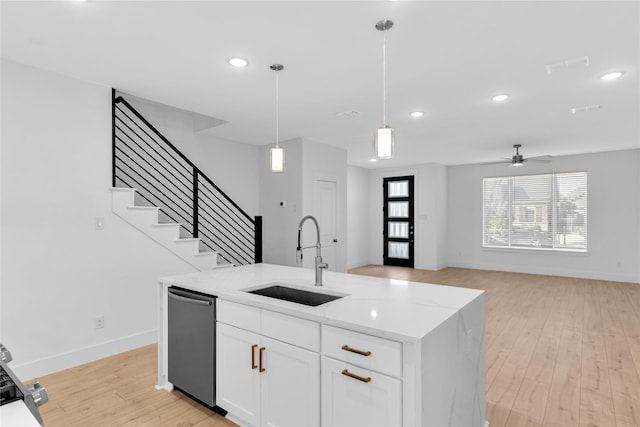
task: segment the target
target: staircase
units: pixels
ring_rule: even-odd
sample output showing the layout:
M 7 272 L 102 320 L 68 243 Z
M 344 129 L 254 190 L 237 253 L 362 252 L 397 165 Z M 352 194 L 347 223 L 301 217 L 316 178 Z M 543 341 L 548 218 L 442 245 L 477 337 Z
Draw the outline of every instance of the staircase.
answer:
M 112 164 L 112 212 L 200 271 L 223 266 L 243 265 L 262 262 L 262 218 L 258 216 L 252 218 L 243 210 L 208 177 L 121 96 L 112 90 L 113 131 Z
M 160 208 L 151 206 L 135 206 L 135 199 L 136 189 L 114 187 L 110 189 L 112 197 L 112 212 L 118 216 L 195 268 L 201 271 L 216 268 L 234 266 L 229 263 L 218 263 L 218 253 L 214 251 L 200 251 L 201 242 L 199 238 L 181 238 L 180 233 L 181 223 L 159 223 Z

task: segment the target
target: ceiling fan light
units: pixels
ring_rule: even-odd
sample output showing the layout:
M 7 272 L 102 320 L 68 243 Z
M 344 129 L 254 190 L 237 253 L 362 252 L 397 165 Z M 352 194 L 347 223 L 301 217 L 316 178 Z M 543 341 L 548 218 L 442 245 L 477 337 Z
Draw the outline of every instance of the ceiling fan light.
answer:
M 277 146 L 270 149 L 270 158 L 271 168 L 272 172 L 283 172 L 285 164 L 285 153 L 282 147 Z
M 394 132 L 392 128 L 386 125 L 385 124 L 382 128 L 378 128 L 375 132 L 374 137 L 374 145 L 375 155 L 377 159 L 389 159 L 393 158 L 394 152 Z

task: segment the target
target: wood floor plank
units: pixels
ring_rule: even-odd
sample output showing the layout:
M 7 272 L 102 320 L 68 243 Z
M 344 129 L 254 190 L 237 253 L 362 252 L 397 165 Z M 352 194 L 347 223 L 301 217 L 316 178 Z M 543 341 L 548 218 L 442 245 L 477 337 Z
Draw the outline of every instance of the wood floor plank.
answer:
M 580 426 L 596 427 L 615 426 L 616 424 L 613 405 L 611 396 L 606 396 L 582 387 L 580 397 Z
M 640 427 L 640 284 L 612 282 L 504 272 L 451 268 L 435 271 L 398 267 L 366 266 L 349 271 L 357 274 L 485 290 L 486 327 L 487 413 L 491 427 L 551 426 Z M 152 345 L 38 378 L 50 391 L 50 401 L 39 409 L 48 427 L 105 426 L 227 427 L 236 425 L 177 391 L 169 392 L 154 389 L 157 378 L 157 347 Z
M 554 373 L 548 396 L 545 412 L 544 425 L 569 427 L 570 426 L 577 426 L 579 422 L 580 406 L 580 379 L 579 370 L 572 366 L 563 364 L 557 364 Z
M 542 426 L 548 397 L 550 388 L 549 384 L 525 378 L 522 383 L 519 390 L 508 417 L 507 424 L 510 427 L 527 427 Z

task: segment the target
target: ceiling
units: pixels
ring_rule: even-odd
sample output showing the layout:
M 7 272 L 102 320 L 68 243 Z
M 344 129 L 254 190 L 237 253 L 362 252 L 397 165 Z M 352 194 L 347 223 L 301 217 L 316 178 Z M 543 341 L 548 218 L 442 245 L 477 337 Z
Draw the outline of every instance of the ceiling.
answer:
M 2 58 L 42 68 L 227 122 L 206 131 L 207 135 L 254 145 L 275 144 L 275 73 L 268 66 L 277 62 L 286 66 L 279 76 L 279 135 L 281 141 L 300 137 L 347 149 L 349 164 L 370 168 L 404 166 L 434 162 L 450 165 L 488 162 L 513 155 L 513 143 L 522 144 L 521 154 L 555 156 L 636 148 L 640 147 L 640 32 L 640 2 L 599 1 L 439 1 L 255 1 L 83 1 L 1 1 Z M 382 34 L 373 27 L 380 19 L 394 20 L 395 26 L 387 32 L 387 121 L 396 131 L 396 158 L 372 163 L 374 130 L 382 124 Z M 590 63 L 547 74 L 546 65 L 588 56 Z M 615 69 L 625 73 L 618 81 L 601 81 L 599 76 Z M 246 68 L 233 68 L 226 60 L 240 56 L 250 61 Z M 601 105 L 589 113 L 571 114 L 571 108 Z M 489 98 L 497 93 L 510 93 L 509 100 L 497 104 Z M 424 111 L 422 118 L 409 117 L 410 111 Z

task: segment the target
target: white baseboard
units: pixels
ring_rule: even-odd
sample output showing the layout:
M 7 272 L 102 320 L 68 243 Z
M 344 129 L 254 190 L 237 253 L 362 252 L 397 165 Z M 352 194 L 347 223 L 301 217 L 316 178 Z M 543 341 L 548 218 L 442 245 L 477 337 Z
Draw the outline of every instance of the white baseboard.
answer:
M 21 364 L 17 364 L 11 363 L 12 370 L 21 381 L 25 382 L 38 377 L 93 361 L 154 343 L 158 341 L 157 328 L 139 333 L 85 347 L 29 362 Z

